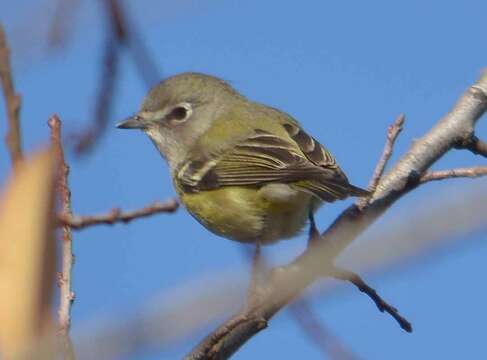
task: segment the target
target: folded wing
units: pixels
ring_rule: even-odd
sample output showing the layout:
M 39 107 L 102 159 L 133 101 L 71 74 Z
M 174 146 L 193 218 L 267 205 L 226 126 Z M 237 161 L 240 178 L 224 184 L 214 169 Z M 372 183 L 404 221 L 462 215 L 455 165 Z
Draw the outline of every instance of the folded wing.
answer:
M 290 124 L 282 125 L 289 134 L 290 139 L 283 139 L 271 133 L 258 129 L 250 136 L 222 154 L 207 156 L 185 163 L 178 172 L 179 183 L 188 191 L 195 192 L 216 189 L 227 186 L 261 186 L 267 183 L 287 183 L 299 190 L 310 193 L 324 201 L 330 202 L 350 196 L 365 196 L 367 192 L 350 184 L 330 153 L 315 140 L 298 127 Z

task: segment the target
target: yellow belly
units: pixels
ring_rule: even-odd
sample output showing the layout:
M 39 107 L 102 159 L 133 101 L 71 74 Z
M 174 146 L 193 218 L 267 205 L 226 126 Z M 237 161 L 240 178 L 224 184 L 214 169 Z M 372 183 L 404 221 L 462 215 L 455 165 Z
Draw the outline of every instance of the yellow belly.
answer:
M 316 201 L 308 194 L 290 189 L 287 193 L 283 183 L 265 186 L 261 188 L 235 187 L 227 187 L 215 190 L 180 195 L 182 202 L 193 216 L 208 229 L 218 235 L 234 240 L 253 243 L 258 241 L 264 244 L 291 237 L 297 234 L 306 224 L 309 208 L 312 202 L 315 206 Z

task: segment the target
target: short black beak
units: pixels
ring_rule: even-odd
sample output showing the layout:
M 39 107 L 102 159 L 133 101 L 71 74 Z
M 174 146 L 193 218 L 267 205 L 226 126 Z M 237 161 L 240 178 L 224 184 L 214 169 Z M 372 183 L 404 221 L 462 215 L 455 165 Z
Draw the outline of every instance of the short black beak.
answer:
M 117 124 L 116 127 L 120 129 L 144 129 L 146 126 L 146 121 L 138 115 L 134 115 Z

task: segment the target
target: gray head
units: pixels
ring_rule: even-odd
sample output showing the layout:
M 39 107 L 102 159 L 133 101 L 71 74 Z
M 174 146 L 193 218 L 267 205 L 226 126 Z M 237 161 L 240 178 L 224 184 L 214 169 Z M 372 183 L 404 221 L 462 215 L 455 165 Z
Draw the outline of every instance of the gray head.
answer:
M 173 169 L 182 161 L 189 150 L 198 138 L 207 130 L 218 115 L 234 102 L 243 99 L 231 86 L 222 80 L 212 76 L 198 73 L 184 73 L 168 78 L 153 87 L 145 98 L 139 112 L 133 116 L 118 124 L 117 128 L 128 129 L 141 129 L 149 136 L 162 155 L 166 158 Z

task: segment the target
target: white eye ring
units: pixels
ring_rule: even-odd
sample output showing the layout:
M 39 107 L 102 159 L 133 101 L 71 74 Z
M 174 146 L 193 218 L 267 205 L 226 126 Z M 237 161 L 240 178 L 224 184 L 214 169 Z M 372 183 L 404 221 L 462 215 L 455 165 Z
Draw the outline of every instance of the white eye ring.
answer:
M 178 122 L 183 122 L 187 120 L 191 117 L 192 113 L 192 107 L 190 103 L 180 103 L 175 106 L 166 114 L 165 118 L 167 121 Z

